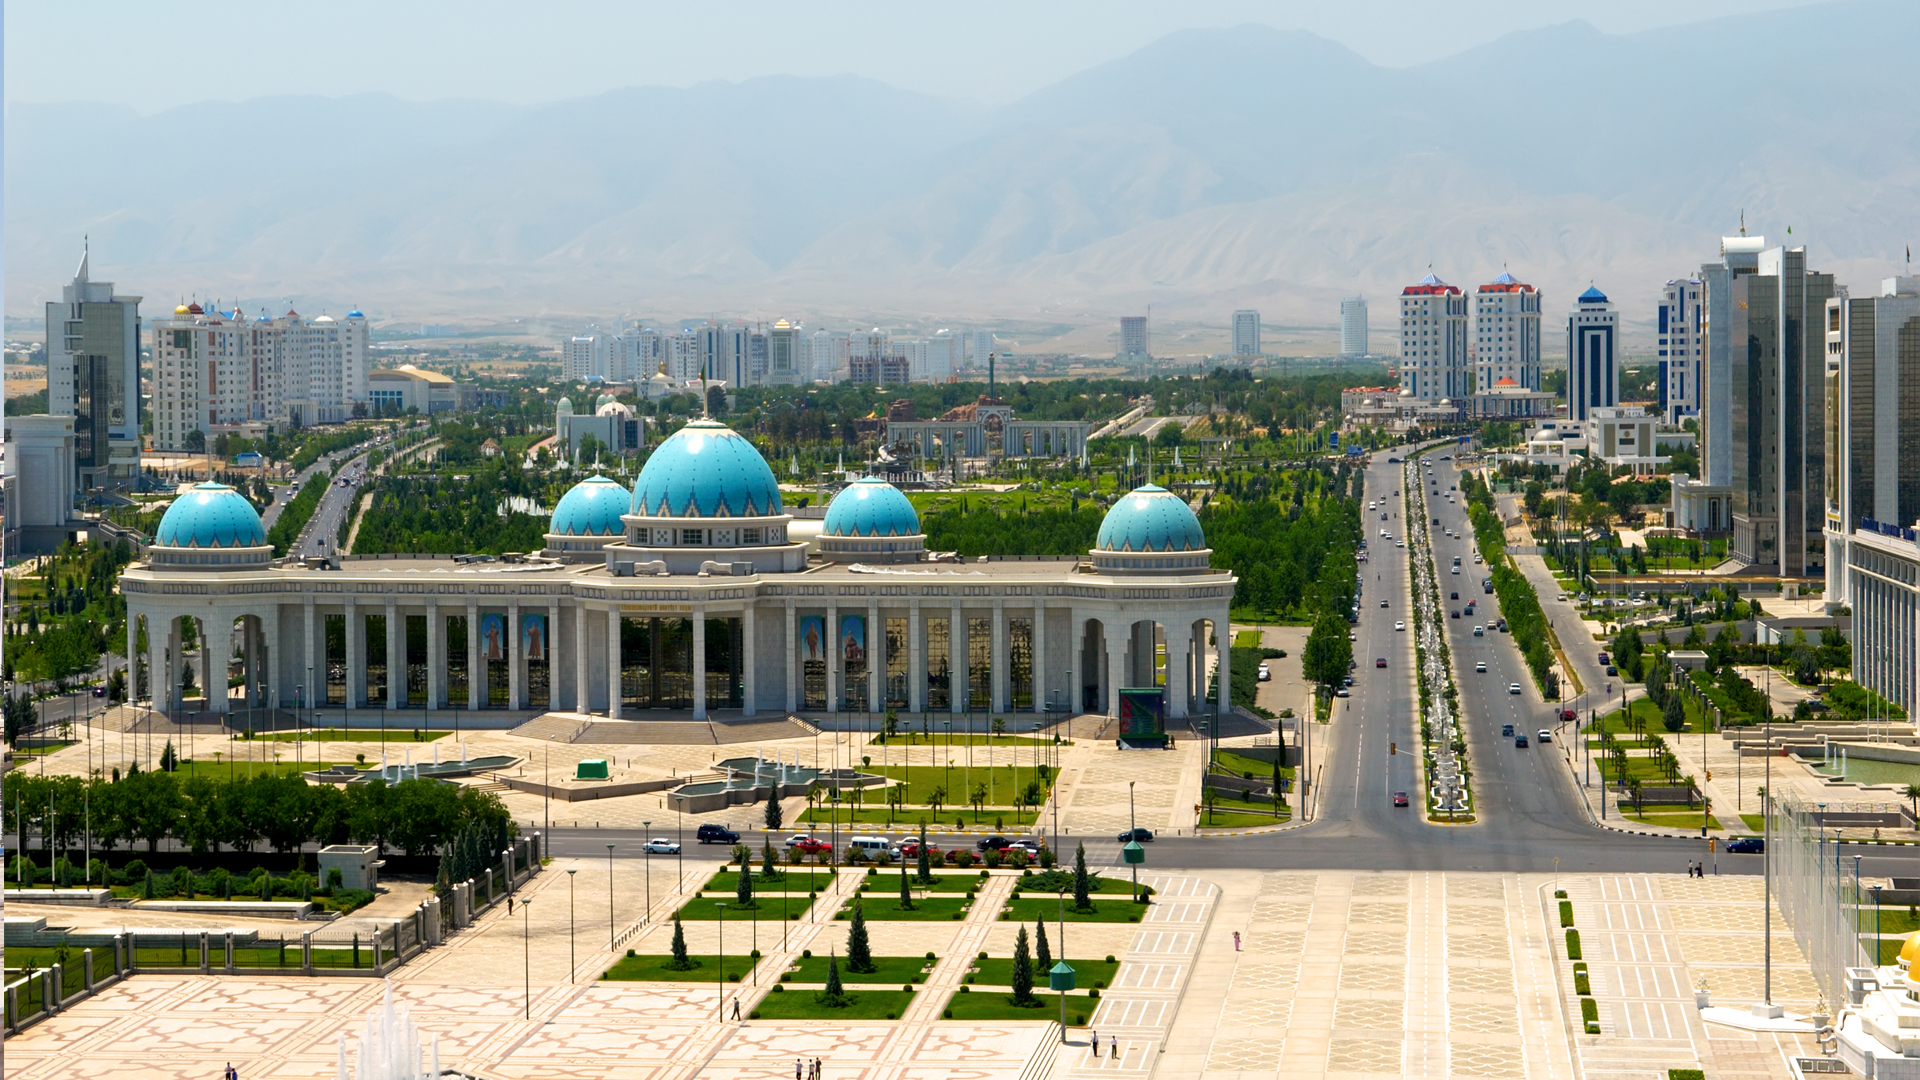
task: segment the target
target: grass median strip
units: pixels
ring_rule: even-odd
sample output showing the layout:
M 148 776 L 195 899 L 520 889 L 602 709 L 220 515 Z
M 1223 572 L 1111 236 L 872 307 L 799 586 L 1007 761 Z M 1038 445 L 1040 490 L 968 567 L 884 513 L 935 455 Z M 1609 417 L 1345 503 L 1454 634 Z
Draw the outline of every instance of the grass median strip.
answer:
M 600 977 L 605 981 L 689 982 L 716 982 L 723 976 L 718 955 L 695 955 L 688 958 L 696 966 L 686 970 L 676 970 L 670 967 L 673 957 L 667 954 L 636 954 L 621 958 Z M 725 959 L 724 978 L 730 982 L 737 982 L 745 978 L 756 962 L 745 956 L 730 953 Z
M 863 898 L 862 905 L 865 918 L 870 921 L 956 921 L 964 918 L 971 901 L 961 897 L 944 897 L 916 898 L 911 908 L 901 907 L 897 899 L 886 899 L 883 894 Z M 849 904 L 836 915 L 836 919 L 845 920 L 850 918 L 852 908 Z
M 773 991 L 765 996 L 750 1014 L 754 1019 L 897 1019 L 912 1002 L 914 994 L 901 990 L 859 990 L 844 992 L 840 1003 L 826 1002 L 824 992 L 804 989 L 790 990 L 777 983 Z
M 1104 989 L 1110 986 L 1119 966 L 1118 961 L 1104 960 L 1068 959 L 1067 963 L 1075 969 L 1077 986 L 1084 990 Z M 976 959 L 971 966 L 977 970 L 966 979 L 969 983 L 990 987 L 1011 987 L 1013 960 L 1009 958 Z
M 1011 991 L 981 990 L 953 994 L 942 1009 L 942 1019 L 962 1021 L 1007 1020 L 1058 1020 L 1060 1015 L 1060 996 L 1036 985 L 1032 1004 L 1015 1003 Z M 1069 1026 L 1082 1026 L 1100 1003 L 1087 992 L 1075 991 L 1067 994 L 1065 1001 Z
M 1064 910 L 1064 921 L 1071 923 L 1121 923 L 1141 921 L 1148 908 L 1123 895 L 1119 898 L 1094 900 L 1088 911 L 1076 910 L 1070 899 Z M 1032 922 L 1038 919 L 1052 922 L 1061 919 L 1062 913 L 1058 899 L 1054 897 L 1024 898 L 1010 901 L 1000 918 L 1009 921 Z
M 922 982 L 936 961 L 925 957 L 872 956 L 876 971 L 869 973 L 856 972 L 850 969 L 846 958 L 842 955 L 839 959 L 839 974 L 842 981 L 848 983 L 867 983 L 899 985 Z M 825 985 L 828 974 L 828 957 L 810 956 L 800 959 L 796 970 L 782 973 L 781 982 Z

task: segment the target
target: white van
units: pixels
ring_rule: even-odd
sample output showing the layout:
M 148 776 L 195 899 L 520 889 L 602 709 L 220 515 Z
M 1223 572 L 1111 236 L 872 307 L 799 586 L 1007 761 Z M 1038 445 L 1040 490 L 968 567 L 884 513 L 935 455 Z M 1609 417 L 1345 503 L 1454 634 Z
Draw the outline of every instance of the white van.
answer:
M 885 837 L 871 836 L 853 836 L 848 839 L 848 855 L 856 851 L 863 852 L 869 859 L 889 850 L 891 845 Z

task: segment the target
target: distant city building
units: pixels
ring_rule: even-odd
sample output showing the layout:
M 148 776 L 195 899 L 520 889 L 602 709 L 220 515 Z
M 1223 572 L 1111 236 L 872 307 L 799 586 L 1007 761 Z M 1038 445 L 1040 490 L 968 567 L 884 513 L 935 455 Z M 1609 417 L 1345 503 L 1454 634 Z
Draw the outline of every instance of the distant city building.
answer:
M 1401 391 L 1423 402 L 1465 397 L 1467 393 L 1467 303 L 1461 290 L 1429 274 L 1418 283 L 1403 289 L 1400 299 L 1401 357 Z
M 1659 409 L 1668 422 L 1677 424 L 1684 417 L 1697 415 L 1700 407 L 1701 373 L 1703 351 L 1702 284 L 1698 279 L 1676 280 L 1667 281 L 1663 289 L 1657 317 L 1658 381 Z
M 1525 391 L 1541 390 L 1541 295 L 1535 287 L 1518 281 L 1504 270 L 1493 282 L 1479 286 L 1474 295 L 1474 330 L 1476 390 L 1487 391 L 1506 378 Z
M 843 332 L 831 332 L 820 328 L 809 337 L 809 359 L 812 381 L 843 382 L 848 376 L 850 335 Z
M 804 347 L 804 330 L 782 318 L 766 336 L 768 355 L 766 383 L 779 386 L 792 386 L 807 381 L 806 360 L 802 354 Z
M 79 472 L 76 461 L 76 420 L 70 415 L 10 415 L 5 418 L 5 507 L 6 551 L 15 554 L 49 553 L 71 538 Z
M 1131 316 L 1120 318 L 1120 337 L 1117 358 L 1123 362 L 1138 363 L 1145 362 L 1149 357 L 1149 331 L 1147 318 L 1143 316 Z
M 1764 236 L 1722 237 L 1720 262 L 1703 264 L 1699 275 L 1702 285 L 1703 359 L 1701 374 L 1702 479 L 1710 486 L 1731 486 L 1733 482 L 1733 402 L 1744 392 L 1731 382 L 1735 347 L 1745 348 L 1745 341 L 1732 332 L 1734 312 L 1733 285 L 1740 277 L 1757 272 L 1759 253 L 1766 248 Z
M 263 313 L 251 319 L 239 311 L 206 310 L 196 303 L 177 306 L 171 317 L 154 321 L 151 337 L 153 444 L 159 450 L 184 451 L 193 430 L 210 437 L 220 430 L 261 423 L 295 427 L 344 422 L 351 417 L 355 404 L 369 402 L 370 330 L 364 315 L 356 308 L 340 320 L 324 314 L 309 320 L 291 310 L 276 318 Z
M 1733 557 L 1747 565 L 1770 568 L 1783 577 L 1808 576 L 1824 559 L 1825 405 L 1824 401 L 1827 301 L 1835 294 L 1833 276 L 1807 271 L 1805 249 L 1776 247 L 1760 252 L 1755 272 L 1734 277 L 1730 291 L 1730 377 L 1724 385 L 1733 396 L 1730 410 L 1733 505 Z
M 376 369 L 368 374 L 369 402 L 376 414 L 406 413 L 412 409 L 423 416 L 469 410 L 475 407 L 471 385 L 459 383 L 444 373 L 419 368 L 412 364 L 404 364 L 392 369 Z
M 80 488 L 127 487 L 137 482 L 140 472 L 141 394 L 139 296 L 116 295 L 111 282 L 93 282 L 89 276 L 89 257 L 84 254 L 72 282 L 63 287 L 61 301 L 45 303 L 46 350 L 48 365 L 48 413 L 73 419 L 75 481 Z
M 984 365 L 988 356 L 995 351 L 995 335 L 989 330 L 975 330 L 968 334 L 967 358 L 976 367 Z
M 563 377 L 569 381 L 585 381 L 592 378 L 610 379 L 608 359 L 607 339 L 600 335 L 575 335 L 562 343 L 560 360 Z
M 1567 346 L 1569 361 L 1568 388 L 1568 420 L 1578 422 L 1587 421 L 1595 408 L 1609 408 L 1619 404 L 1620 372 L 1618 362 L 1618 313 L 1604 293 L 1591 286 L 1579 296 L 1567 322 Z
M 1258 310 L 1243 309 L 1233 312 L 1232 339 L 1232 353 L 1237 358 L 1255 358 L 1262 355 L 1261 342 L 1261 324 Z
M 1359 296 L 1341 300 L 1341 340 L 1340 353 L 1342 357 L 1357 358 L 1368 354 L 1369 344 L 1369 330 L 1367 302 Z
M 593 415 L 575 414 L 570 398 L 562 397 L 555 405 L 555 438 L 562 445 L 569 460 L 576 459 L 584 439 L 591 436 L 610 454 L 631 454 L 644 447 L 645 419 L 634 416 L 630 407 L 605 394 L 598 400 Z
M 952 456 L 981 457 L 994 452 L 1009 458 L 1036 457 L 1078 457 L 1094 425 L 1077 421 L 1021 421 L 1014 418 L 1012 408 L 1002 399 L 981 395 L 976 401 L 950 409 L 937 420 L 916 420 L 910 400 L 889 404 L 885 435 L 888 445 L 910 449 L 925 461 L 936 463 Z
M 1852 606 L 1853 679 L 1915 715 L 1920 703 L 1920 541 L 1920 276 L 1883 279 L 1878 297 L 1849 298 L 1844 293 L 1827 298 L 1824 314 L 1826 443 L 1824 517 L 1826 603 L 1829 607 Z

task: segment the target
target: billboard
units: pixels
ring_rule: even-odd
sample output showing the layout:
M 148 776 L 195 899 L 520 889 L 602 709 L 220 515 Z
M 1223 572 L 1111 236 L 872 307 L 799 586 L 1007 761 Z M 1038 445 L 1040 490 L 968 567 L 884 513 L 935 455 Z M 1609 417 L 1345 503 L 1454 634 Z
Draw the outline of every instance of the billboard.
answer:
M 1152 741 L 1164 741 L 1164 697 L 1161 687 L 1145 688 L 1122 688 L 1118 691 L 1120 716 L 1119 738 Z
M 505 615 L 497 614 L 484 614 L 480 621 L 480 642 L 483 662 L 504 662 L 507 658 L 507 631 Z
M 864 662 L 866 647 L 866 629 L 864 616 L 856 615 L 847 615 L 842 617 L 838 638 L 843 655 L 843 662 L 848 668 Z
M 824 620 L 818 616 L 807 616 L 799 620 L 797 629 L 801 650 L 801 658 L 804 663 L 825 662 L 828 646 L 825 638 Z
M 522 614 L 522 625 L 520 630 L 522 653 L 529 662 L 538 662 L 547 660 L 546 643 L 546 616 L 542 614 Z

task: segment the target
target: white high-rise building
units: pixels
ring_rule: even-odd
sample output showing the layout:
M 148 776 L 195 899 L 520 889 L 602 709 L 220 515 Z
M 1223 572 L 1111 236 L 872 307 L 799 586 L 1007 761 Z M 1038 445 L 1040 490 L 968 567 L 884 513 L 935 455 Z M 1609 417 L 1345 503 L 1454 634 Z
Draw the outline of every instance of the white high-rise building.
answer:
M 1460 288 L 1445 283 L 1430 273 L 1417 284 L 1404 288 L 1400 298 L 1401 349 L 1401 388 L 1415 399 L 1433 401 L 1467 396 L 1467 301 Z
M 1258 311 L 1250 309 L 1241 309 L 1233 312 L 1232 337 L 1232 354 L 1237 358 L 1256 358 L 1262 355 L 1260 335 L 1261 325 Z
M 806 380 L 807 360 L 802 354 L 806 340 L 803 328 L 782 319 L 777 321 L 771 331 L 766 335 L 768 359 L 766 382 L 772 385 L 785 386 L 797 385 Z
M 1340 356 L 1348 358 L 1355 358 L 1367 355 L 1369 346 L 1369 331 L 1367 302 L 1361 297 L 1342 299 L 1340 311 L 1341 317 L 1341 341 Z
M 151 338 L 153 433 L 155 449 L 184 451 L 193 430 L 209 436 L 221 428 L 253 422 L 295 427 L 346 421 L 356 402 L 366 402 L 370 332 L 364 315 L 356 309 L 340 320 L 324 314 L 308 321 L 292 310 L 277 319 L 264 314 L 252 320 L 239 311 L 206 311 L 196 304 L 178 306 L 171 317 L 155 321 Z
M 1657 317 L 1659 379 L 1658 390 L 1661 413 L 1669 423 L 1677 424 L 1682 417 L 1698 415 L 1700 405 L 1703 346 L 1702 283 L 1697 279 L 1667 281 L 1663 289 Z
M 74 418 L 76 482 L 79 488 L 130 486 L 140 475 L 141 384 L 139 296 L 115 295 L 112 283 L 91 281 L 88 256 L 84 254 L 73 280 L 63 288 L 61 301 L 45 303 L 46 350 L 48 365 L 49 415 Z
M 1144 316 L 1121 317 L 1119 346 L 1117 358 L 1124 362 L 1143 362 L 1149 358 L 1150 343 L 1148 319 Z
M 570 381 L 582 381 L 596 377 L 604 380 L 609 378 L 608 339 L 596 334 L 575 335 L 562 343 L 560 360 L 563 377 Z
M 989 355 L 995 351 L 995 335 L 989 330 L 973 330 L 968 336 L 968 349 L 966 358 L 976 367 L 984 367 Z
M 1504 270 L 1493 282 L 1479 286 L 1474 295 L 1474 339 L 1476 390 L 1485 394 L 1505 379 L 1527 390 L 1539 391 L 1541 375 L 1541 295 L 1534 286 L 1520 282 Z
M 810 347 L 810 363 L 813 381 L 843 382 L 847 376 L 849 360 L 849 336 L 845 333 L 836 333 L 821 329 L 816 331 L 809 337 Z
M 956 365 L 956 352 L 961 343 L 949 330 L 942 329 L 927 337 L 896 342 L 896 346 L 906 356 L 912 380 L 916 382 L 944 382 L 951 378 Z
M 1567 326 L 1569 367 L 1568 382 L 1568 420 L 1587 421 L 1594 409 L 1619 405 L 1620 377 L 1617 353 L 1618 343 L 1618 313 L 1605 295 L 1592 286 L 1578 297 L 1575 308 L 1569 313 Z
M 697 379 L 702 376 L 705 359 L 705 335 L 698 329 L 686 328 L 662 340 L 664 372 L 671 378 L 677 380 Z

